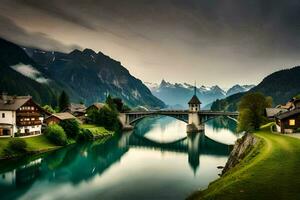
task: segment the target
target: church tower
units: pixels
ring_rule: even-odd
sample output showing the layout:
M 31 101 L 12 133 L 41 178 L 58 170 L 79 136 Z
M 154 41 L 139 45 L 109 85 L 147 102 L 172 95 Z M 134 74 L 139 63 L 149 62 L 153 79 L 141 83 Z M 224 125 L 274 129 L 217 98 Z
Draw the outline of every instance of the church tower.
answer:
M 196 86 L 194 86 L 194 94 L 193 96 L 188 103 L 189 107 L 188 121 L 187 130 L 188 133 L 198 132 L 204 130 L 204 125 L 201 123 L 201 119 L 199 115 L 200 107 L 201 103 L 196 94 Z
M 188 103 L 189 107 L 189 111 L 192 112 L 196 112 L 200 111 L 200 107 L 201 103 L 196 94 L 196 86 L 194 86 L 194 94 L 193 96 Z

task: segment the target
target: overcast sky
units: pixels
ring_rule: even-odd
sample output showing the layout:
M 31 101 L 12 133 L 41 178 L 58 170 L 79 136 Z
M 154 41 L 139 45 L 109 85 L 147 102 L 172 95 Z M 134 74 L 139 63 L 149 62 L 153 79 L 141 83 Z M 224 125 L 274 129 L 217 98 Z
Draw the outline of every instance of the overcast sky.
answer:
M 90 48 L 96 51 L 100 51 L 119 61 L 135 76 L 143 81 L 154 82 L 160 82 L 162 78 L 172 82 L 185 82 L 192 83 L 196 80 L 198 85 L 213 85 L 217 84 L 223 87 L 228 87 L 236 83 L 245 84 L 257 84 L 267 75 L 279 69 L 292 67 L 300 64 L 300 0 L 125 0 L 25 0 L 0 0 L 0 36 L 20 44 L 54 50 L 67 51 L 76 48 Z

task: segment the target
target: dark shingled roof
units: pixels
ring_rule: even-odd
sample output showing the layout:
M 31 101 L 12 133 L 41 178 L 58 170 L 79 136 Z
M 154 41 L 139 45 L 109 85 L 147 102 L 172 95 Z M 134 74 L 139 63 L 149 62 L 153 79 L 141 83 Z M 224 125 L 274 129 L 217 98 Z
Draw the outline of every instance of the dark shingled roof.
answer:
M 1 96 L 0 101 L 0 110 L 12 111 L 16 111 L 17 110 L 28 101 L 31 99 L 31 96 L 6 96 L 6 100 L 4 100 Z
M 274 116 L 277 118 L 281 120 L 282 119 L 284 119 L 291 116 L 295 115 L 300 114 L 300 109 L 298 109 L 300 108 L 296 109 L 282 113 L 280 113 Z
M 195 95 L 193 95 L 193 96 L 188 103 L 189 104 L 201 104 L 201 103 L 197 96 Z
M 79 112 L 83 112 L 84 114 L 86 110 L 86 106 L 82 104 L 79 104 L 71 103 L 67 108 L 62 111 L 66 112 L 64 111 L 70 111 L 72 113 Z
M 95 103 L 94 103 L 87 108 L 88 109 L 93 106 L 94 106 L 99 110 L 106 104 L 97 102 Z

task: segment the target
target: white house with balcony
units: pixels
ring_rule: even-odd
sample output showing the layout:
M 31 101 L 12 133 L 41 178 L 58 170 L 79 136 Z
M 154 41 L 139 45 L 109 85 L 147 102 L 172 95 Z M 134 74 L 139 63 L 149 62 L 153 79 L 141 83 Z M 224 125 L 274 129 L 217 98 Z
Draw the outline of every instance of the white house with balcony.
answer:
M 41 130 L 44 118 L 48 113 L 42 109 L 39 105 L 34 102 L 30 96 L 9 96 L 3 93 L 0 98 L 0 137 L 10 137 L 25 136 L 29 136 L 41 134 Z

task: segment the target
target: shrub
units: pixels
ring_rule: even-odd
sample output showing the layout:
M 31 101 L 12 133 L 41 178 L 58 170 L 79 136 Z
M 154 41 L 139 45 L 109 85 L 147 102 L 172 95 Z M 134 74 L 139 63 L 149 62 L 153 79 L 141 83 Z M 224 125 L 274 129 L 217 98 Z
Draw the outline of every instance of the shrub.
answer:
M 67 137 L 63 128 L 60 126 L 56 124 L 52 125 L 50 125 L 46 128 L 45 133 L 46 137 L 53 143 L 57 145 L 62 145 L 62 146 L 67 144 Z
M 68 120 L 64 120 L 59 123 L 59 124 L 64 130 L 66 134 L 69 138 L 73 138 L 74 139 L 78 135 L 80 130 L 80 126 L 77 120 L 75 119 L 72 119 Z
M 26 150 L 27 146 L 27 144 L 25 140 L 18 138 L 14 138 L 13 140 L 9 141 L 8 145 L 7 146 L 4 150 L 4 151 L 6 155 L 10 155 L 16 153 L 24 153 L 28 150 Z
M 296 131 L 298 133 L 300 133 L 300 128 L 297 128 Z
M 46 105 L 42 107 L 44 108 L 43 109 L 49 112 L 50 113 L 55 113 L 55 110 L 50 106 L 52 105 Z
M 77 136 L 77 141 L 88 141 L 93 140 L 93 134 L 87 129 L 80 129 L 79 134 Z

